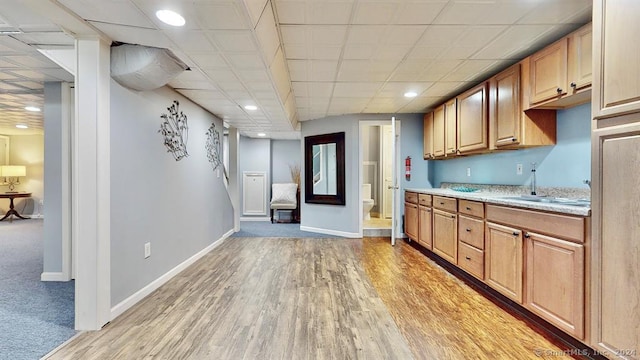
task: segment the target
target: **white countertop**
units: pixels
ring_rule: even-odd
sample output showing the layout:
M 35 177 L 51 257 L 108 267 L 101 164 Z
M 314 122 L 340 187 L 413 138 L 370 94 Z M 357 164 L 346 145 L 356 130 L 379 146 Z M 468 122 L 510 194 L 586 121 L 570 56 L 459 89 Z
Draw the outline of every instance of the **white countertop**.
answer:
M 590 216 L 590 206 L 581 206 L 565 205 L 560 203 L 538 202 L 514 199 L 518 195 L 511 195 L 503 193 L 486 191 L 466 192 L 455 191 L 450 189 L 438 188 L 426 188 L 422 189 L 416 188 L 404 188 L 405 191 L 441 196 L 451 197 L 455 198 L 508 206 L 567 214 L 582 216 Z

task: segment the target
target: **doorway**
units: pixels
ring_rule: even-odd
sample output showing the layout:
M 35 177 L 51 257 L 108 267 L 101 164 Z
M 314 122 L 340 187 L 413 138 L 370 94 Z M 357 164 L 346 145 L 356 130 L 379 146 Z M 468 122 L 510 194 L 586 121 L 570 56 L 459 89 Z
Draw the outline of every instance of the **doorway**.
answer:
M 363 237 L 378 236 L 391 236 L 393 225 L 394 180 L 394 168 L 399 162 L 394 157 L 394 132 L 390 121 L 360 121 L 360 163 L 361 213 L 360 228 Z M 398 132 L 395 133 L 396 141 L 399 140 Z

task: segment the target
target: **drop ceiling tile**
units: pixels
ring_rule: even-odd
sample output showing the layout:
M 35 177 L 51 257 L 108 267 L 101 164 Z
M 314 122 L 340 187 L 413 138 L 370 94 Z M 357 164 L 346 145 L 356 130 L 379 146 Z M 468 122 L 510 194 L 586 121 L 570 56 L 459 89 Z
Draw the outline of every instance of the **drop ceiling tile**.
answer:
M 439 24 L 512 24 L 529 12 L 535 6 L 535 2 L 527 1 L 508 2 L 498 1 L 474 1 L 452 0 L 441 12 L 433 22 Z
M 265 6 L 269 6 L 272 4 L 267 0 L 243 0 L 248 12 L 253 28 L 257 24 L 259 19 L 265 8 Z
M 252 53 L 228 53 L 227 57 L 231 65 L 236 69 L 264 69 L 265 67 L 261 55 L 257 52 Z
M 386 46 L 381 46 L 376 50 L 371 58 L 373 61 L 380 60 L 384 61 L 391 60 L 399 62 L 411 51 L 412 47 L 408 45 L 384 45 Z
M 380 2 L 382 3 L 373 2 L 369 3 L 365 2 L 360 2 L 357 6 L 353 22 L 355 24 L 389 24 L 393 18 L 398 7 L 398 3 L 394 2 Z
M 424 81 L 436 81 L 441 80 L 444 76 L 448 74 L 461 64 L 464 61 L 452 59 L 441 60 L 433 60 L 427 68 L 421 73 L 416 75 L 415 80 Z
M 421 37 L 426 30 L 428 26 L 407 25 L 403 26 L 390 26 L 380 41 L 384 44 L 393 45 L 409 45 L 414 46 Z
M 337 82 L 335 86 L 333 94 L 334 99 L 340 97 L 373 97 L 377 92 L 384 83 L 379 82 L 365 83 L 360 82 L 358 83 L 343 83 Z
M 73 46 L 75 42 L 72 37 L 62 32 L 39 32 L 35 33 L 27 33 L 11 35 L 20 41 L 32 45 L 44 47 L 45 46 L 56 45 L 65 46 L 63 45 Z
M 431 60 L 439 58 L 441 54 L 445 52 L 449 48 L 444 46 L 438 47 L 430 47 L 421 46 L 417 47 L 414 47 L 408 55 L 407 58 L 409 60 L 420 60 L 426 62 L 429 60 Z
M 471 57 L 475 53 L 479 51 L 479 47 L 462 47 L 454 46 L 444 50 L 440 54 L 439 59 L 467 59 Z
M 360 25 L 358 26 L 351 26 L 347 40 L 347 44 L 378 44 L 389 27 L 385 25 Z
M 419 42 L 418 41 L 417 46 L 432 47 L 447 47 L 454 43 L 465 33 L 467 26 L 463 25 L 432 25 L 428 26 Z
M 345 46 L 343 55 L 343 59 L 350 60 L 365 60 L 370 59 L 376 54 L 377 45 L 373 44 L 351 44 Z
M 418 99 L 434 97 L 445 97 L 450 95 L 458 90 L 466 87 L 472 84 L 471 83 L 459 81 L 446 82 L 442 81 L 443 82 L 437 82 L 433 85 L 427 89 L 427 91 L 420 96 L 415 100 L 423 101 Z
M 348 24 L 353 4 L 353 1 L 311 1 L 307 2 L 291 1 L 277 1 L 275 2 L 279 20 L 281 24 Z
M 273 62 L 270 67 L 271 76 L 280 99 L 286 98 L 291 90 L 290 83 L 292 79 L 289 74 L 287 67 L 287 62 L 281 49 L 279 49 L 275 57 Z
M 206 30 L 223 29 L 250 29 L 249 19 L 243 14 L 244 10 L 240 7 L 241 5 L 234 3 L 213 3 L 195 2 L 194 4 L 196 11 L 197 21 L 201 28 Z
M 90 22 L 89 23 L 97 28 L 110 38 L 115 41 L 164 48 L 170 48 L 173 46 L 173 42 L 163 33 L 153 29 L 136 28 L 136 31 L 131 31 L 131 27 L 112 24 L 96 22 Z
M 195 53 L 191 52 L 190 55 L 191 58 L 196 65 L 202 69 L 228 68 L 227 62 L 221 54 L 209 52 L 205 53 Z
M 332 81 L 335 79 L 336 69 L 338 63 L 337 61 L 323 60 L 289 60 L 288 63 L 291 77 L 291 81 Z
M 208 31 L 207 34 L 217 43 L 220 50 L 232 52 L 253 52 L 258 50 L 257 45 L 250 31 L 246 30 L 219 30 L 217 31 Z
M 442 81 L 471 81 L 478 78 L 482 76 L 482 73 L 487 71 L 497 64 L 495 60 L 466 60 L 459 66 L 453 71 L 449 74 L 442 78 Z
M 78 0 L 61 0 L 59 2 L 86 20 L 99 21 L 101 22 L 126 25 L 145 28 L 155 28 L 154 23 L 149 20 L 145 14 L 129 1 L 100 1 Z
M 589 21 L 591 16 L 593 0 L 564 0 L 553 2 L 544 2 L 539 4 L 525 16 L 518 21 L 518 24 L 545 24 L 568 23 L 576 23 L 581 24 Z
M 267 6 L 259 20 L 255 32 L 259 45 L 262 50 L 262 53 L 268 66 L 270 66 L 280 46 L 280 39 L 277 28 L 276 29 L 275 18 L 271 6 Z
M 396 12 L 394 19 L 391 23 L 398 24 L 431 24 L 435 18 L 441 11 L 448 2 L 448 0 L 440 0 L 438 1 L 435 0 L 427 2 L 406 2 L 401 4 Z
M 515 25 L 508 28 L 495 39 L 473 56 L 474 59 L 509 59 L 516 58 L 518 53 L 530 46 L 536 40 L 544 37 L 553 30 L 553 25 Z
M 377 94 L 378 97 L 387 98 L 399 97 L 403 97 L 405 93 L 410 91 L 415 92 L 419 95 L 432 86 L 433 83 L 429 82 L 386 82 Z
M 338 76 L 338 81 L 354 81 L 358 82 L 363 81 L 375 82 L 380 81 L 385 81 L 391 74 L 399 62 L 397 61 L 384 61 L 348 60 L 343 60 L 341 64 Z
M 247 83 L 270 83 L 270 79 L 269 75 L 266 70 L 244 70 L 236 72 L 240 79 Z
M 189 52 L 198 52 L 202 53 L 207 52 L 217 52 L 216 49 L 209 40 L 204 32 L 197 30 L 189 30 L 185 31 L 175 30 L 164 30 L 165 34 L 175 43 L 175 45 L 180 47 L 182 51 Z

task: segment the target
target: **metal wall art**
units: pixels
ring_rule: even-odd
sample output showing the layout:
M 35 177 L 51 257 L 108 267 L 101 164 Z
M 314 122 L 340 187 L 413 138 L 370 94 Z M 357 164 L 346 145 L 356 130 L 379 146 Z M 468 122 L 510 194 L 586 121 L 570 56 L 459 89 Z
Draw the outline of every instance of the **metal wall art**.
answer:
M 220 136 L 220 132 L 215 128 L 215 124 L 212 123 L 206 133 L 207 137 L 205 148 L 206 148 L 207 156 L 208 160 L 211 164 L 214 170 L 218 168 L 222 163 L 222 156 Z
M 186 146 L 188 138 L 188 131 L 187 116 L 181 111 L 179 111 L 179 101 L 174 100 L 172 105 L 167 108 L 170 114 L 162 114 L 161 117 L 164 120 L 159 131 L 164 137 L 164 144 L 167 148 L 167 151 L 171 153 L 176 161 L 178 161 L 185 157 L 189 156 Z

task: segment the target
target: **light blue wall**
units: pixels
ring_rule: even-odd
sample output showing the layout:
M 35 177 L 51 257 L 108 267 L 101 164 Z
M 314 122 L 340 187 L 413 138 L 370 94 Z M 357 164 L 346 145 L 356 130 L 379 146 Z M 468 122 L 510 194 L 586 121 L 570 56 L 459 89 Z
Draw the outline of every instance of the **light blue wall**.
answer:
M 271 140 L 271 165 L 272 183 L 285 183 L 292 182 L 289 165 L 296 165 L 300 166 L 302 159 L 302 155 L 301 140 Z
M 537 185 L 542 186 L 573 187 L 584 187 L 583 180 L 590 179 L 591 161 L 590 153 L 591 149 L 590 134 L 591 119 L 590 104 L 586 104 L 557 112 L 557 145 L 551 146 L 472 156 L 457 159 L 430 161 L 433 165 L 433 183 L 435 187 L 439 187 L 441 182 L 453 182 L 487 184 L 529 185 L 531 180 L 531 162 L 537 162 Z M 523 175 L 516 175 L 516 164 L 523 164 Z M 467 168 L 471 168 L 471 177 L 466 176 Z
M 362 208 L 359 202 L 359 193 L 360 189 L 359 176 L 362 167 L 359 163 L 359 127 L 360 121 L 386 121 L 391 119 L 392 114 L 353 114 L 349 115 L 337 116 L 302 122 L 301 129 L 302 137 L 344 131 L 345 135 L 345 158 L 346 206 L 307 204 L 302 199 L 301 216 L 301 225 L 304 226 L 353 234 L 359 232 L 359 218 L 362 214 Z M 422 160 L 423 146 L 423 114 L 397 114 L 396 119 L 401 121 L 401 145 L 400 156 L 403 161 L 408 155 L 413 159 L 412 176 L 409 182 L 401 175 L 401 188 L 410 187 L 424 187 L 428 177 L 428 163 Z

